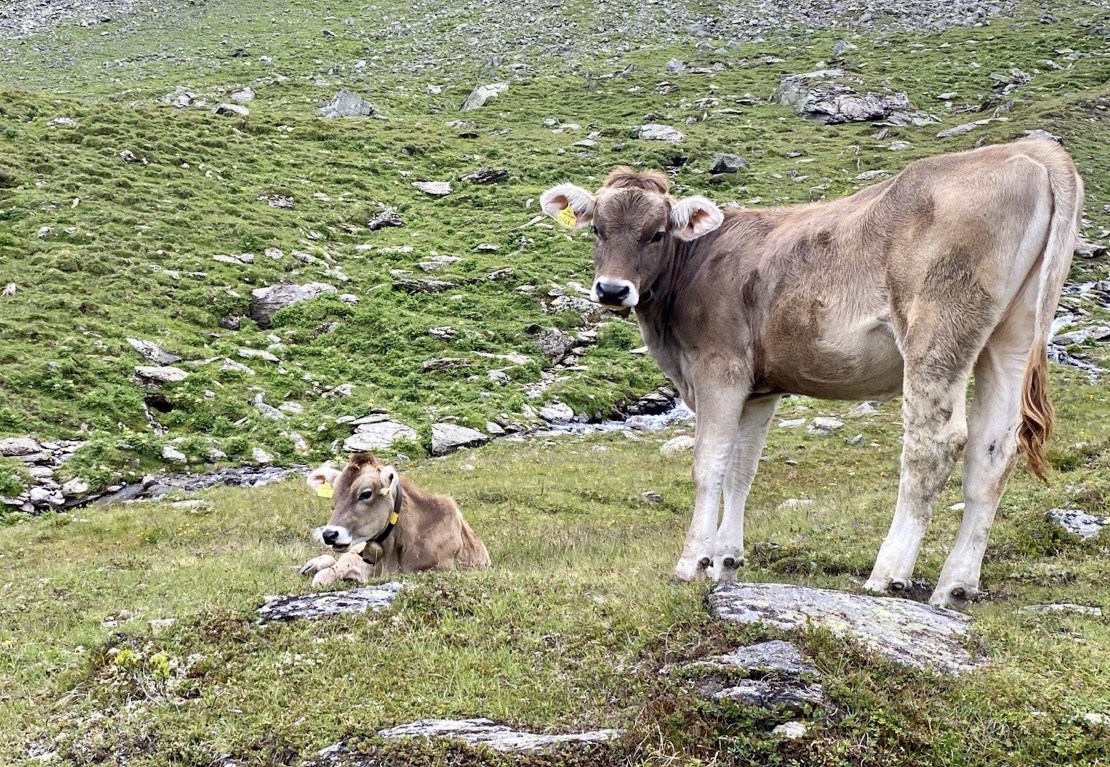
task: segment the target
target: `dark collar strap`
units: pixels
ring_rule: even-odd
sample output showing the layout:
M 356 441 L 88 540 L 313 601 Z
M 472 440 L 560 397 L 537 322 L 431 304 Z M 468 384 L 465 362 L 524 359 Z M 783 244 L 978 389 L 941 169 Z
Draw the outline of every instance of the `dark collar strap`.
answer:
M 383 543 L 389 536 L 392 532 L 397 522 L 401 508 L 403 495 L 400 481 L 398 481 L 394 495 L 394 499 L 393 510 L 390 516 L 387 524 L 379 534 L 372 538 L 371 542 L 379 544 Z

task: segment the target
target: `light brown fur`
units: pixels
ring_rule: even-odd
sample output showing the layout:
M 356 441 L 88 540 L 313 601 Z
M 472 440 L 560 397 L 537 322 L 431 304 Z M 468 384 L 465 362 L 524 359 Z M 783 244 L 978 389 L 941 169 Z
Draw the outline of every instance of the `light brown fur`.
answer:
M 674 199 L 659 175 L 617 168 L 595 195 L 566 183 L 540 197 L 544 210 L 553 216 L 573 205 L 578 226 L 594 224 L 595 297 L 603 302 L 634 309 L 648 349 L 698 416 L 694 462 L 696 511 L 676 573 L 686 579 L 712 566 L 714 577 L 729 578 L 742 558 L 742 509 L 776 403 L 785 394 L 849 400 L 903 397 L 905 435 L 898 503 L 892 527 L 867 586 L 876 590 L 906 587 L 932 509 L 954 462 L 966 446 L 964 523 L 932 603 L 948 605 L 976 592 L 986 533 L 1019 448 L 1038 477 L 1048 476 L 1044 449 L 1054 421 L 1047 393 L 1046 344 L 1054 309 L 1069 266 L 1083 201 L 1083 185 L 1067 153 L 1053 142 L 1030 140 L 916 161 L 896 176 L 836 201 L 774 209 L 722 211 L 704 197 Z M 977 391 L 969 417 L 966 411 L 966 386 L 974 370 Z M 721 492 L 726 503 L 718 528 Z
M 327 526 L 320 529 L 341 528 L 351 533 L 351 543 L 332 548 L 343 555 L 336 566 L 346 568 L 349 577 L 365 581 L 365 577 L 415 572 L 432 569 L 486 569 L 491 565 L 488 551 L 464 519 L 455 502 L 449 497 L 425 491 L 406 476 L 394 474 L 395 470 L 382 464 L 369 453 L 356 454 L 341 472 L 319 468 L 308 476 L 309 485 L 316 487 L 323 481 L 329 481 L 333 489 L 333 510 Z M 388 483 L 395 477 L 400 486 L 402 501 L 397 523 L 381 545 L 369 541 L 386 528 L 395 500 Z M 365 565 L 359 573 L 352 571 L 356 553 Z M 316 573 L 324 567 L 311 568 L 312 560 L 303 571 Z

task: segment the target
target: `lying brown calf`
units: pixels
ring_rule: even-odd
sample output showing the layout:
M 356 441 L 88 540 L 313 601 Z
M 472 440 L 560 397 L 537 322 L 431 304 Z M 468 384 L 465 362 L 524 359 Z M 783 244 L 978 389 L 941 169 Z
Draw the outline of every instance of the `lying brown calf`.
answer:
M 450 497 L 425 492 L 390 466 L 384 466 L 367 452 L 354 456 L 341 472 L 326 465 L 314 470 L 307 476 L 307 482 L 318 494 L 333 499 L 333 511 L 327 525 L 315 531 L 317 538 L 342 556 L 338 561 L 330 555 L 323 555 L 307 562 L 300 572 L 315 575 L 314 584 L 323 585 L 344 578 L 365 582 L 368 577 L 433 569 L 485 569 L 491 565 L 487 548 L 475 535 Z

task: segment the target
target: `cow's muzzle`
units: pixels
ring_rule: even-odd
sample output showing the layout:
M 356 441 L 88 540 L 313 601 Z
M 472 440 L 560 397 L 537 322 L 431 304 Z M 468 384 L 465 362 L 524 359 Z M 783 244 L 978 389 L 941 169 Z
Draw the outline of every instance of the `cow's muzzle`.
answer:
M 591 300 L 607 306 L 631 308 L 637 305 L 639 298 L 638 290 L 630 281 L 621 279 L 599 278 L 595 281 L 591 295 Z

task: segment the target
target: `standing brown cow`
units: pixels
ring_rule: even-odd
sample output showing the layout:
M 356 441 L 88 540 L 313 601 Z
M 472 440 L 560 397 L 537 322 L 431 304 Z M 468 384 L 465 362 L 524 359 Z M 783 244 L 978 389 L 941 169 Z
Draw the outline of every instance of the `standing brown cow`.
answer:
M 705 197 L 672 198 L 664 174 L 616 168 L 596 195 L 569 183 L 541 195 L 544 212 L 571 226 L 593 225 L 595 277 L 592 298 L 610 306 L 633 307 L 648 350 L 697 415 L 694 456 L 695 510 L 676 575 L 685 580 L 704 574 L 730 581 L 743 561 L 743 511 L 775 409 L 783 394 L 852 400 L 903 397 L 904 440 L 897 507 L 866 588 L 876 591 L 902 590 L 909 584 L 931 513 L 956 459 L 966 443 L 963 523 L 930 602 L 955 607 L 977 592 L 989 528 L 1020 448 L 1034 473 L 1044 478 L 1048 468 L 1043 450 L 1054 419 L 1047 397 L 1046 343 L 1061 288 L 1068 272 L 1083 201 L 1083 184 L 1065 150 L 1050 141 L 1029 140 L 917 161 L 890 179 L 833 202 L 763 210 L 721 210 Z M 971 373 L 977 381 L 970 416 L 964 410 Z M 722 489 L 725 509 L 718 527 Z

